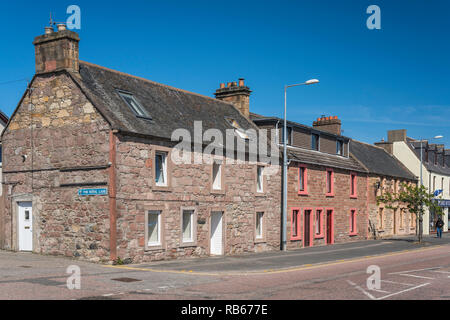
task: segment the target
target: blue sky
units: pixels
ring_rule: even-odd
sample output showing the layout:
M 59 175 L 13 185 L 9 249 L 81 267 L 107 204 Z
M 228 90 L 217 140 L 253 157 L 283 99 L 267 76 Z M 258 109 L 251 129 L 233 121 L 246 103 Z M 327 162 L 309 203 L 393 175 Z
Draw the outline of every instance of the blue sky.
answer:
M 388 1 L 341 0 L 293 1 L 135 1 L 42 1 L 2 1 L 0 5 L 0 28 L 2 32 L 0 56 L 0 107 L 7 115 L 11 115 L 26 87 L 26 81 L 4 84 L 15 79 L 32 78 L 34 71 L 34 49 L 32 43 L 34 37 L 43 33 L 51 10 L 59 22 L 67 20 L 66 8 L 72 4 L 80 5 L 82 16 L 80 54 L 81 59 L 166 84 L 211 96 L 221 82 L 231 82 L 243 77 L 252 90 L 251 111 L 266 115 L 283 116 L 284 85 L 302 82 L 311 78 L 320 78 L 320 85 L 290 89 L 288 96 L 288 118 L 309 125 L 320 115 L 339 116 L 343 122 L 344 134 L 359 140 L 372 143 L 386 137 L 386 131 L 392 129 L 408 129 L 408 135 L 414 137 L 432 137 L 439 134 L 446 137 L 440 141 L 450 147 L 450 40 L 449 1 L 402 0 Z M 381 30 L 370 30 L 366 28 L 367 7 L 374 4 L 381 8 Z

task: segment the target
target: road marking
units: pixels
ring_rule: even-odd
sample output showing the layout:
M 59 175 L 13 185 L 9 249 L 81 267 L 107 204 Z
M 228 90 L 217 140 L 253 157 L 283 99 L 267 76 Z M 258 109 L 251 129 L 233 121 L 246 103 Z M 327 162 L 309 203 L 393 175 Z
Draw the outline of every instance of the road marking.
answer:
M 392 284 L 396 284 L 408 286 L 415 286 L 414 284 L 410 284 L 397 282 L 385 280 L 381 280 L 381 282 L 391 283 Z
M 377 298 L 372 295 L 356 284 L 349 280 L 347 280 L 348 283 L 353 286 L 364 294 L 368 297 L 373 300 L 377 300 Z
M 389 273 L 389 275 L 401 274 L 414 272 L 425 271 L 440 269 L 443 267 L 430 267 L 432 268 L 417 269 L 413 270 L 409 270 L 397 272 Z
M 410 288 L 405 289 L 398 292 L 392 293 L 378 298 L 372 295 L 361 287 L 349 280 L 347 280 L 348 283 L 353 286 L 360 291 L 365 295 L 371 299 L 374 300 L 381 300 L 410 291 L 415 290 L 422 287 L 429 285 L 431 283 L 427 283 L 423 284 Z M 377 290 L 372 290 L 375 291 L 379 291 Z
M 394 293 L 390 294 L 389 295 L 378 298 L 377 300 L 381 300 L 397 295 L 410 291 L 426 286 L 430 284 L 431 283 L 427 283 L 423 284 L 410 288 Z
M 441 273 L 446 274 L 450 274 L 450 272 L 446 271 L 432 271 L 430 272 Z
M 419 252 L 435 250 L 443 247 L 443 245 L 440 245 L 429 248 L 425 248 L 417 249 L 409 250 L 411 249 L 406 250 L 373 256 L 370 258 L 353 258 L 331 262 L 325 263 L 321 263 L 317 264 L 307 267 L 304 266 L 282 269 L 267 272 L 261 271 L 251 272 L 253 271 L 245 272 L 232 272 L 228 273 L 226 272 L 222 273 L 196 272 L 188 273 L 184 270 L 180 271 L 167 269 L 158 269 L 134 267 L 107 265 L 103 265 L 103 267 L 108 268 L 120 269 L 138 271 L 143 271 L 159 273 L 167 273 L 191 275 L 210 276 L 243 276 L 275 274 L 299 271 L 308 270 L 324 267 L 339 265 L 345 263 L 349 263 L 365 261 L 372 259 L 382 258 L 387 257 L 401 255 L 413 252 Z
M 397 275 L 404 276 L 418 278 L 430 280 L 434 280 L 435 278 L 421 276 L 409 274 L 399 274 Z

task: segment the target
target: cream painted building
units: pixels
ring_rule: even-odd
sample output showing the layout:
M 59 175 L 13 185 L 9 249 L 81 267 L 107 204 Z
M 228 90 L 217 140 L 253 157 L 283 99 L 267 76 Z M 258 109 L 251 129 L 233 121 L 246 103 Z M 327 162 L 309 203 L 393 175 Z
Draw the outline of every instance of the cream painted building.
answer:
M 422 143 L 422 155 L 423 159 L 422 166 L 422 180 L 425 187 L 432 192 L 439 190 L 444 190 L 438 198 L 445 201 L 440 201 L 441 205 L 444 209 L 444 232 L 448 231 L 450 199 L 450 150 L 446 150 L 444 145 L 435 144 L 431 144 L 425 140 Z M 416 176 L 420 177 L 420 167 L 421 141 L 407 137 L 406 130 L 393 130 L 388 132 L 388 142 L 383 141 L 375 144 L 384 148 L 393 155 L 407 167 Z M 423 233 L 427 235 L 435 232 L 435 223 L 437 219 L 436 214 L 427 210 L 424 215 L 423 222 Z

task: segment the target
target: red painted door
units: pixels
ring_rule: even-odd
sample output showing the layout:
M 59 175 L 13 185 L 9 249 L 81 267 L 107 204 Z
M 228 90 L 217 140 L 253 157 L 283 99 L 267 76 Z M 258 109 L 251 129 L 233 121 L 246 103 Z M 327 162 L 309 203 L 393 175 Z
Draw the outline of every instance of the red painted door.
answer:
M 311 246 L 310 238 L 311 226 L 311 211 L 309 210 L 305 210 L 305 215 L 304 220 L 305 218 L 304 225 L 304 246 L 307 247 Z
M 332 230 L 333 226 L 332 225 L 333 221 L 332 216 L 332 211 L 330 210 L 328 211 L 327 212 L 327 244 L 332 244 L 333 242 L 332 236 L 333 238 Z

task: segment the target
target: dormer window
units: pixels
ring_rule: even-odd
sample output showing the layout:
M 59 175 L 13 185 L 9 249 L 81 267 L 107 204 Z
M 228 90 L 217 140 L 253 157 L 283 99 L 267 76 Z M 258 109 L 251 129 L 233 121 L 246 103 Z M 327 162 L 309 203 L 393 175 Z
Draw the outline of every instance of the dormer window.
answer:
M 311 136 L 312 137 L 311 142 L 311 149 L 317 151 L 319 151 L 319 135 L 317 134 L 312 133 Z
M 337 140 L 336 147 L 336 151 L 337 155 L 343 156 L 344 152 L 344 144 L 342 140 Z
M 118 91 L 119 94 L 124 101 L 137 117 L 151 119 L 151 118 L 146 112 L 144 109 L 132 94 L 126 92 L 120 91 Z
M 247 133 L 243 130 L 235 119 L 230 118 L 226 118 L 226 120 L 235 130 L 236 135 L 238 135 L 241 139 L 248 140 L 249 140 L 249 137 Z

